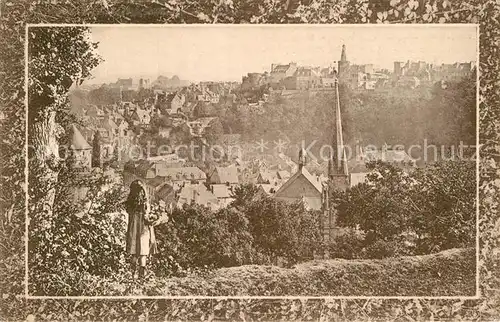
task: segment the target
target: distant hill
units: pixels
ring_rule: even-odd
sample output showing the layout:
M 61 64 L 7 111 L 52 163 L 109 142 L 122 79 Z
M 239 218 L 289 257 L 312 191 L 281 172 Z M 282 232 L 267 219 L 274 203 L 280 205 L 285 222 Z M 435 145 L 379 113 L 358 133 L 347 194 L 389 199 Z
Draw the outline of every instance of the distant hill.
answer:
M 187 86 L 191 83 L 189 81 L 180 79 L 179 76 L 175 75 L 170 78 L 169 77 L 160 75 L 155 81 L 153 81 L 151 85 L 154 87 L 161 88 L 175 88 L 180 87 Z

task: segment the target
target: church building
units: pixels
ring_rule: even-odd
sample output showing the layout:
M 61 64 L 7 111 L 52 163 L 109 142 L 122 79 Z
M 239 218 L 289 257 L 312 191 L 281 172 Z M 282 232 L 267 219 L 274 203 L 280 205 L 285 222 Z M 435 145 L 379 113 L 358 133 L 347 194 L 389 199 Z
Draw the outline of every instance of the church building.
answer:
M 321 210 L 323 203 L 323 188 L 319 178 L 309 173 L 305 166 L 306 162 L 306 152 L 301 149 L 299 156 L 299 167 L 297 172 L 287 181 L 282 185 L 280 189 L 276 192 L 275 197 L 278 200 L 289 202 L 294 202 L 299 200 L 303 202 L 306 208 L 314 210 Z

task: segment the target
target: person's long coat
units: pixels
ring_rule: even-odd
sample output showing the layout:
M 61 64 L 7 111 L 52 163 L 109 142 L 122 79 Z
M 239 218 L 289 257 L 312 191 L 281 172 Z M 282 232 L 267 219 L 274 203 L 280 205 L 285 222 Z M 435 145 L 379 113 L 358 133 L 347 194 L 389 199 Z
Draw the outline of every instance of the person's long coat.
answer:
M 149 213 L 149 199 L 146 210 L 132 209 L 128 209 L 128 225 L 126 243 L 126 249 L 129 254 L 136 255 L 148 255 L 157 253 L 155 235 L 153 226 L 147 225 L 145 219 L 146 214 Z

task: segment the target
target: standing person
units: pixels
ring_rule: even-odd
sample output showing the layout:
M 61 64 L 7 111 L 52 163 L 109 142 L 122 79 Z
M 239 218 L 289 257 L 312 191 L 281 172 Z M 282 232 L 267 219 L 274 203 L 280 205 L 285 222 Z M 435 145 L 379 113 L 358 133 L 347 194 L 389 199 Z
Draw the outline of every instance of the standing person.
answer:
M 126 248 L 128 253 L 133 255 L 132 264 L 132 270 L 134 276 L 139 263 L 139 278 L 145 278 L 147 257 L 157 252 L 153 223 L 149 222 L 150 208 L 149 198 L 145 186 L 138 180 L 134 180 L 130 186 L 130 191 L 126 203 L 126 210 L 128 214 L 128 226 L 126 238 Z

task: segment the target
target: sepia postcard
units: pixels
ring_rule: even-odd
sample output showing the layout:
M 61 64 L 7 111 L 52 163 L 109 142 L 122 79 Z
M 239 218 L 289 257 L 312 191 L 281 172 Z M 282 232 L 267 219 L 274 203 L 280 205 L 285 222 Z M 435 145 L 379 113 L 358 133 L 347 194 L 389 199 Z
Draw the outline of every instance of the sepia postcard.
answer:
M 28 25 L 26 29 L 27 147 L 26 296 L 35 298 L 478 298 L 478 72 L 478 26 L 473 24 L 423 25 L 89 25 Z

